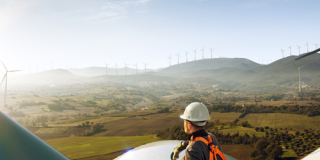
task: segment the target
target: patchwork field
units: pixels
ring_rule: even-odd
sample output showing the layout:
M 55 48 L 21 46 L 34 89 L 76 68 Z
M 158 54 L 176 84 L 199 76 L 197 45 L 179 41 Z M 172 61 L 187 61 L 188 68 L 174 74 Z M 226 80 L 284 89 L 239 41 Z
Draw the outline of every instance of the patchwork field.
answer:
M 320 128 L 319 121 L 320 123 L 320 116 L 310 117 L 308 117 L 305 115 L 289 114 L 281 113 L 263 113 L 259 114 L 249 114 L 245 116 L 246 117 L 240 119 L 241 121 L 245 121 L 247 120 L 251 125 L 259 127 L 267 126 L 275 128 L 291 128 L 294 130 L 298 130 L 311 129 L 319 130 Z
M 149 134 L 153 134 L 157 131 L 160 131 L 170 127 L 176 124 L 183 124 L 183 120 L 177 117 L 178 118 L 165 117 L 171 113 L 157 113 L 159 114 L 148 115 L 147 118 L 143 117 L 130 117 L 118 120 L 105 123 L 104 122 L 104 127 L 101 129 L 106 129 L 107 131 L 96 134 L 93 136 L 140 136 Z
M 94 156 L 107 154 L 139 146 L 148 143 L 153 142 L 157 140 L 154 135 L 148 135 L 146 136 L 135 136 L 123 137 L 119 136 L 111 137 L 71 137 L 63 138 L 48 140 L 45 142 L 47 143 L 59 151 L 66 156 L 71 159 L 76 159 Z

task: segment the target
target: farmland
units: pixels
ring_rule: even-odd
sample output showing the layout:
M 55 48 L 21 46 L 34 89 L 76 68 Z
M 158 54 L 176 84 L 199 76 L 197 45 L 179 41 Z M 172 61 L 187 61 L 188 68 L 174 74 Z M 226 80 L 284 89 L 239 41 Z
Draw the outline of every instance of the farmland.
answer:
M 305 115 L 288 114 L 280 113 L 261 113 L 259 114 L 249 114 L 244 118 L 240 120 L 243 121 L 248 121 L 251 125 L 256 126 L 267 126 L 275 128 L 291 128 L 294 130 L 300 130 L 309 129 L 311 128 L 316 130 L 320 130 L 319 121 L 320 123 L 320 116 L 312 117 L 308 117 Z

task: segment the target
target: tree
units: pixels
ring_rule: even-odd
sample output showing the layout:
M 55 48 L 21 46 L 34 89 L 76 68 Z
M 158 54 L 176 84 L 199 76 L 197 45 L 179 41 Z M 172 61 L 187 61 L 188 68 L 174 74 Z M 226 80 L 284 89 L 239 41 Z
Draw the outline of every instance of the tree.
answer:
M 268 128 L 269 130 L 269 126 L 268 126 L 263 127 L 267 130 Z
M 296 135 L 298 136 L 300 133 L 299 131 L 296 131 L 295 134 Z
M 270 155 L 270 156 L 272 159 L 276 159 L 280 157 L 283 153 L 282 147 L 281 147 L 278 145 L 276 145 L 273 149 Z
M 259 127 L 255 127 L 255 131 L 258 132 L 259 131 Z
M 88 121 L 86 121 L 86 125 L 89 125 L 91 123 Z

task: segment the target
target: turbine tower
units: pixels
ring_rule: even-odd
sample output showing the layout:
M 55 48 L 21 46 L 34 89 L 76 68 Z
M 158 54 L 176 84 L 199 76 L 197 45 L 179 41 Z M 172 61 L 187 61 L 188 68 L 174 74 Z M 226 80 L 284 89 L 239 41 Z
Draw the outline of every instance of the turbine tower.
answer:
M 145 67 L 145 75 L 146 73 L 146 66 L 149 64 L 144 63 Z
M 314 44 L 316 45 L 316 49 L 318 49 L 318 45 L 320 44 Z
M 305 46 L 307 46 L 307 53 L 308 51 L 308 41 Z
M 136 73 L 137 75 L 137 70 L 138 62 L 135 64 L 136 68 Z
M 179 63 L 179 58 L 180 52 L 177 54 L 176 54 L 178 57 L 178 65 Z
M 113 67 L 116 67 L 116 77 L 117 75 L 117 68 L 118 66 L 116 61 L 116 65 Z
M 105 63 L 106 67 L 106 77 L 107 75 L 107 66 L 110 65 Z
M 204 59 L 204 48 L 202 48 L 201 52 L 202 50 L 202 59 Z
M 212 58 L 212 52 L 214 49 L 215 48 L 211 49 L 213 48 L 210 48 L 211 52 L 211 60 Z
M 300 54 L 300 48 L 301 48 L 298 44 L 297 46 L 299 50 L 299 56 Z
M 291 55 L 291 46 L 287 48 L 290 48 L 290 57 Z
M 6 106 L 6 102 L 7 88 L 7 78 L 8 72 L 13 72 L 22 71 L 20 70 L 14 70 L 8 71 L 6 67 L 2 61 L 1 62 L 3 65 L 6 71 L 5 75 L 4 76 L 0 85 L 1 86 L 4 80 L 5 79 L 6 79 L 5 86 L 5 91 L 4 102 L 4 106 Z
M 284 59 L 284 52 L 284 51 L 286 51 L 281 49 L 283 57 Z
M 128 64 L 124 63 L 125 64 L 126 74 L 127 76 L 127 65 Z
M 306 66 L 299 67 L 293 63 L 297 68 L 298 69 L 299 79 L 299 92 L 301 92 L 301 88 L 300 77 L 300 69 Z
M 169 59 L 169 68 L 171 65 L 171 58 L 172 60 L 171 55 L 166 59 Z
M 196 61 L 196 53 L 197 55 L 196 50 L 197 49 L 193 50 L 195 58 L 194 56 L 194 60 Z
M 187 56 L 189 52 L 185 51 L 186 53 L 186 62 L 188 62 Z

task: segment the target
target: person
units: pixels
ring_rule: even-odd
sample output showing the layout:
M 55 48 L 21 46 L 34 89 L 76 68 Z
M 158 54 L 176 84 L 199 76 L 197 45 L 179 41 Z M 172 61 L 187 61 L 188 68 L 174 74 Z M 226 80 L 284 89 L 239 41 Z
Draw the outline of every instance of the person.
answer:
M 224 159 L 220 156 L 215 159 L 215 154 L 211 154 L 207 142 L 212 142 L 210 146 L 215 147 L 221 151 L 218 153 L 222 154 L 222 149 L 220 144 L 217 138 L 212 134 L 205 131 L 205 126 L 207 121 L 211 119 L 207 108 L 204 104 L 197 102 L 193 102 L 186 107 L 184 114 L 179 117 L 184 120 L 184 130 L 188 135 L 188 140 L 183 142 L 177 147 L 172 151 L 171 158 L 173 160 L 178 160 L 180 152 L 186 149 L 186 154 L 183 160 L 201 160 L 220 159 Z M 213 158 L 209 157 L 213 155 Z

